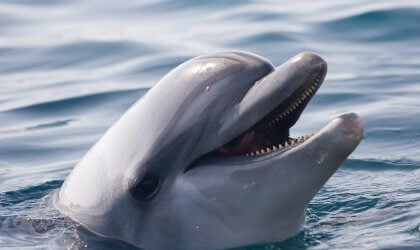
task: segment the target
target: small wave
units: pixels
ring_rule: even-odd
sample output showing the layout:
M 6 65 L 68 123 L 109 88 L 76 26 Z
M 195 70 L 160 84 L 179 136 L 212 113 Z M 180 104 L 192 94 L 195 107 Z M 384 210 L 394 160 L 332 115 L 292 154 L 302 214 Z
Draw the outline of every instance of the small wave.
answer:
M 53 70 L 75 68 L 94 68 L 122 62 L 131 59 L 147 55 L 154 52 L 155 50 L 146 45 L 137 42 L 119 41 L 79 41 L 70 43 L 58 45 L 53 47 L 49 46 L 46 48 L 41 47 L 25 48 L 4 47 L 0 49 L 0 54 L 9 56 L 0 60 L 1 65 L 0 73 L 8 73 L 39 70 Z
M 155 1 L 151 3 L 143 4 L 140 5 L 136 8 L 130 7 L 138 12 L 160 12 L 171 11 L 169 12 L 178 11 L 184 11 L 197 8 L 202 9 L 202 8 L 215 9 L 230 7 L 247 4 L 248 0 L 237 0 L 225 1 L 221 0 L 207 1 L 193 1 L 189 0 L 185 1 L 174 1 L 163 0 L 159 1 Z
M 53 190 L 56 189 L 62 185 L 63 181 L 59 180 L 50 181 L 39 185 L 27 187 L 14 191 L 10 191 L 0 194 L 0 206 L 6 207 L 30 200 L 36 199 L 40 199 L 48 194 Z
M 56 111 L 61 113 L 75 109 L 78 110 L 83 110 L 83 112 L 87 111 L 90 107 L 104 103 L 111 102 L 114 100 L 125 100 L 130 99 L 134 101 L 139 95 L 138 91 L 139 92 L 144 93 L 149 89 L 143 88 L 139 89 L 121 90 L 108 92 L 96 93 L 91 94 L 82 96 L 71 97 L 57 100 L 46 101 L 22 107 L 11 109 L 4 112 L 16 112 L 45 113 L 50 115 L 52 112 Z
M 346 168 L 357 170 L 379 171 L 388 170 L 397 170 L 410 171 L 420 169 L 420 162 L 415 161 L 408 159 L 398 159 L 394 160 L 378 159 L 349 159 L 342 165 Z
M 418 39 L 420 39 L 420 26 L 418 25 L 420 22 L 420 9 L 408 8 L 395 8 L 397 9 L 379 10 L 373 10 L 340 19 L 336 19 L 320 23 L 316 25 L 317 27 L 315 30 L 329 39 L 337 39 L 335 38 L 350 40 L 354 41 L 375 42 L 400 41 Z
M 8 129 L 4 130 L 0 130 L 0 135 L 4 135 L 19 134 L 29 131 L 33 131 L 47 129 L 61 127 L 66 126 L 71 122 L 76 120 L 72 119 L 67 119 L 65 120 L 61 120 L 52 122 L 37 124 L 39 125 L 30 126 L 23 128 Z
M 252 34 L 240 37 L 232 41 L 230 45 L 235 46 L 242 46 L 254 44 L 265 43 L 275 43 L 294 42 L 298 40 L 294 38 L 290 32 L 286 33 L 287 32 L 267 31 L 269 32 L 257 33 L 255 32 Z
M 62 4 L 70 1 L 66 0 L 39 0 L 35 1 L 27 0 L 2 0 L 2 3 L 20 5 L 25 5 L 29 6 L 34 5 L 34 6 L 39 5 L 37 6 L 46 5 L 50 6 L 55 5 Z

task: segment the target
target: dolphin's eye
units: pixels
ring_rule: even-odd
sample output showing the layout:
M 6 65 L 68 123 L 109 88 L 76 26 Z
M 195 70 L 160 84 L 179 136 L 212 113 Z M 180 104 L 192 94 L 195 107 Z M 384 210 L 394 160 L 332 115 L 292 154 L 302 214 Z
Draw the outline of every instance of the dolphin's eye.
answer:
M 146 201 L 152 198 L 156 193 L 158 189 L 159 185 L 159 179 L 155 176 L 151 174 L 146 174 L 140 182 L 132 187 L 130 190 L 133 197 L 137 200 L 142 201 Z

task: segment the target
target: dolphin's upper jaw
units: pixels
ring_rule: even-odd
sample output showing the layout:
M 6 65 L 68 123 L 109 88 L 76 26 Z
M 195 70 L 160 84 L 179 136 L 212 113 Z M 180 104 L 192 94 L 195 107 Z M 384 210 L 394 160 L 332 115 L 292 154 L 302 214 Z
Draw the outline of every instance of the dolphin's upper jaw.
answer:
M 238 136 L 233 140 L 216 150 L 218 152 L 229 155 L 237 155 L 256 156 L 277 151 L 280 149 L 288 148 L 298 143 L 302 143 L 310 137 L 309 135 L 293 138 L 289 136 L 289 130 L 297 121 L 304 109 L 321 85 L 324 79 L 326 72 L 326 63 L 325 65 L 310 73 L 306 80 L 300 83 L 300 86 L 288 97 L 284 100 L 275 108 L 248 130 Z

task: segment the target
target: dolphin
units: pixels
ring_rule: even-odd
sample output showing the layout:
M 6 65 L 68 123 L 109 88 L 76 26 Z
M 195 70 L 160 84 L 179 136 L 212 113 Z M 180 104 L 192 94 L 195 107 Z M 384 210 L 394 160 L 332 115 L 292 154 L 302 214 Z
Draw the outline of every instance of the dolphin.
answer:
M 329 178 L 360 142 L 363 134 L 363 126 L 358 114 L 348 113 L 337 117 L 313 135 L 291 136 L 288 131 L 296 122 L 311 98 L 321 86 L 327 71 L 327 64 L 321 57 L 313 53 L 300 53 L 277 67 L 258 55 L 244 52 L 225 52 L 204 55 L 189 60 L 174 69 L 165 76 L 124 114 L 83 157 L 54 196 L 54 205 L 63 213 L 95 234 L 120 240 L 143 249 L 222 249 L 283 240 L 297 234 L 304 224 L 307 205 Z

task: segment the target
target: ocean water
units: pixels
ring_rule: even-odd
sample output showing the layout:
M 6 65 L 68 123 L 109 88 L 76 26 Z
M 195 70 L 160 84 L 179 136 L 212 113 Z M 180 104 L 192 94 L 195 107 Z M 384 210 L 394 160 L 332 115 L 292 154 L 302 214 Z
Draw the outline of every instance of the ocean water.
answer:
M 317 130 L 341 113 L 352 111 L 361 115 L 365 125 L 365 135 L 361 144 L 312 201 L 308 207 L 306 224 L 302 232 L 286 241 L 250 246 L 244 249 L 420 249 L 420 1 L 391 1 L 346 0 L 340 1 L 239 1 L 192 1 L 126 1 L 92 0 L 87 1 L 47 0 L 0 0 L 0 248 L 11 249 L 57 248 L 70 249 L 84 248 L 99 249 L 133 248 L 123 243 L 94 236 L 58 213 L 49 203 L 49 195 L 58 189 L 79 159 L 119 116 L 171 69 L 188 59 L 205 53 L 230 50 L 244 50 L 262 55 L 277 65 L 301 51 L 314 51 L 328 61 L 329 69 L 325 82 L 292 131 L 292 135 L 306 134 Z

